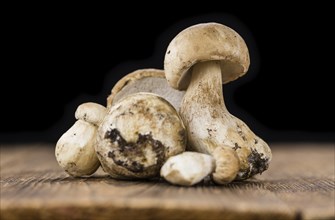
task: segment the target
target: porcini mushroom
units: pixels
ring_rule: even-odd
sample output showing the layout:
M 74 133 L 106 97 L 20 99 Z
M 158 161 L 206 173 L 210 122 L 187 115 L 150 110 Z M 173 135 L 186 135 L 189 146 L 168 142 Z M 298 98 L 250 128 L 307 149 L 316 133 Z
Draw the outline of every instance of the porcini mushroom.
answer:
M 163 178 L 169 182 L 173 184 L 186 186 L 190 186 L 200 182 L 208 175 L 213 172 L 215 165 L 213 157 L 209 155 L 196 152 L 183 152 L 183 153 L 170 157 L 162 167 L 160 173 Z
M 223 96 L 222 85 L 243 76 L 247 72 L 250 63 L 248 50 L 247 46 L 241 36 L 229 27 L 216 23 L 205 23 L 192 26 L 179 33 L 170 43 L 167 49 L 164 62 L 164 68 L 169 85 L 176 89 L 182 90 L 187 89 L 186 93 L 182 101 L 180 113 L 187 130 L 189 143 L 188 147 L 192 150 L 213 155 L 216 148 L 220 146 L 227 146 L 234 150 L 239 159 L 239 169 L 235 179 L 245 179 L 262 172 L 267 169 L 272 156 L 269 146 L 260 138 L 254 134 L 244 122 L 230 114 L 225 106 Z M 227 182 L 226 177 L 221 181 L 217 179 L 218 183 Z M 220 175 L 216 173 L 218 179 Z
M 181 119 L 172 105 L 160 96 L 150 93 L 137 93 L 126 96 L 110 108 L 105 118 L 99 127 L 96 142 L 96 151 L 104 171 L 114 178 L 125 179 L 130 179 L 151 178 L 159 175 L 160 168 L 169 157 L 180 153 L 184 151 L 186 146 L 186 133 L 185 128 Z
M 121 99 L 127 95 L 136 93 L 141 92 L 147 92 L 156 94 L 164 98 L 174 106 L 177 111 L 179 111 L 181 101 L 185 93 L 184 91 L 179 91 L 174 89 L 169 86 L 165 78 L 165 74 L 163 70 L 155 69 L 141 69 L 130 73 L 125 76 L 116 83 L 112 89 L 111 94 L 107 100 L 107 108 L 109 108 L 116 103 Z
M 213 181 L 219 184 L 223 184 L 228 183 L 234 180 L 240 168 L 240 164 L 239 159 L 234 149 L 231 148 L 227 146 L 217 146 L 213 152 L 213 156 L 215 160 L 215 164 L 216 164 L 214 173 L 212 173 L 212 177 Z
M 97 129 L 98 125 L 100 124 L 106 113 L 106 109 L 104 106 L 94 103 L 86 103 L 79 105 L 75 113 L 75 117 L 77 120 L 73 126 L 66 132 L 61 136 L 56 145 L 55 151 L 55 155 L 59 165 L 69 174 L 73 176 L 85 176 L 93 174 L 97 170 L 100 165 L 99 161 L 96 155 L 94 146 Z

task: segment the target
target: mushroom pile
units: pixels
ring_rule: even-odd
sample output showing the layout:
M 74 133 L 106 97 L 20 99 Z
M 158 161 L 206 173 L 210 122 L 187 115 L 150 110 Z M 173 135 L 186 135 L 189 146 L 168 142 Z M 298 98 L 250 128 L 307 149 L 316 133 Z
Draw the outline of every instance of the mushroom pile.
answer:
M 137 70 L 127 75 L 115 84 L 107 101 L 107 107 L 92 103 L 85 103 L 79 106 L 75 114 L 78 120 L 66 133 L 62 135 L 57 143 L 55 152 L 58 163 L 68 174 L 75 177 L 92 175 L 101 164 L 102 169 L 113 178 L 120 179 L 141 179 L 161 177 L 173 184 L 185 186 L 190 186 L 196 184 L 209 177 L 217 184 L 226 184 L 236 180 L 245 180 L 268 169 L 272 156 L 270 148 L 263 140 L 253 133 L 245 123 L 229 113 L 224 104 L 222 85 L 241 77 L 247 72 L 250 64 L 249 53 L 246 44 L 240 35 L 230 28 L 224 25 L 216 23 L 204 23 L 189 27 L 178 34 L 170 43 L 166 51 L 164 63 L 164 70 L 150 69 Z

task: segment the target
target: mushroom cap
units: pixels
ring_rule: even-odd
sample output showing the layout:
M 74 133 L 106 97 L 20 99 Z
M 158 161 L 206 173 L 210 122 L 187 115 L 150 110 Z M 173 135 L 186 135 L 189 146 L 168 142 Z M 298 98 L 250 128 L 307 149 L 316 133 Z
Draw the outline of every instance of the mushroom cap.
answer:
M 99 104 L 91 102 L 86 102 L 88 103 L 84 103 L 78 106 L 76 111 L 75 114 L 75 118 L 78 120 L 82 120 L 92 124 L 96 126 L 98 126 L 106 115 L 107 111 L 106 107 L 103 106 Z
M 95 146 L 98 157 L 104 170 L 113 177 L 122 179 L 143 178 L 148 178 L 158 176 L 160 169 L 163 164 L 169 157 L 180 153 L 184 151 L 186 147 L 186 132 L 182 121 L 173 106 L 160 96 L 150 93 L 136 93 L 125 97 L 110 108 L 108 113 L 99 127 Z
M 148 92 L 160 95 L 161 96 L 168 101 L 179 111 L 181 101 L 185 93 L 186 92 L 176 90 L 170 87 L 167 82 L 165 78 L 165 74 L 163 70 L 155 69 L 141 69 L 135 71 L 128 74 L 118 81 L 112 89 L 110 96 L 107 99 L 107 108 L 109 108 L 116 103 L 121 99 L 127 95 L 136 93 L 141 92 Z
M 170 86 L 176 89 L 182 90 L 186 89 L 190 81 L 191 75 L 189 72 L 192 66 L 199 62 L 210 61 L 221 61 L 222 81 L 224 84 L 234 80 L 244 75 L 248 70 L 250 63 L 249 53 L 246 43 L 239 34 L 232 29 L 224 25 L 216 23 L 202 23 L 190 27 L 182 31 L 170 42 L 165 55 L 164 65 L 165 75 Z

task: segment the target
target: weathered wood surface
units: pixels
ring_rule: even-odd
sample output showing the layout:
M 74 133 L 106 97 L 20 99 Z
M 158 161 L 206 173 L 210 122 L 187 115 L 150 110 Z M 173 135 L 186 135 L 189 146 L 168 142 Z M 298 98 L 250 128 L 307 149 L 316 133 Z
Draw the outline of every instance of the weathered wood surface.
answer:
M 162 180 L 156 181 L 120 181 L 109 178 L 101 172 L 89 178 L 71 178 L 59 168 L 54 157 L 54 147 L 43 144 L 24 146 L 1 146 L 1 181 L 1 220 L 10 219 L 151 219 L 276 219 L 335 219 L 335 197 L 334 193 L 335 183 L 335 157 L 334 144 L 330 144 L 277 144 L 272 146 L 274 156 L 269 170 L 261 175 L 247 181 L 234 183 L 224 186 L 217 186 L 208 181 L 193 187 L 180 187 L 170 185 Z

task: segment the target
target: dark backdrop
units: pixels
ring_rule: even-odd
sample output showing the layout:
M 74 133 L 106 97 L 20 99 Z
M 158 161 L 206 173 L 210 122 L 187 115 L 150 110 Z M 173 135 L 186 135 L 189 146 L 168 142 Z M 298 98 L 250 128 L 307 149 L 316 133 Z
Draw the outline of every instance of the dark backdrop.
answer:
M 170 40 L 180 31 L 190 25 L 201 22 L 214 21 L 224 23 L 239 32 L 248 44 L 251 56 L 251 65 L 249 73 L 244 77 L 224 87 L 225 98 L 229 111 L 244 120 L 255 132 L 268 141 L 334 141 L 334 135 L 334 80 L 331 80 L 333 57 L 327 54 L 332 51 L 334 38 L 330 37 L 331 18 L 326 5 L 312 5 L 296 8 L 281 5 L 265 6 L 266 10 L 252 6 L 245 6 L 242 10 L 238 4 L 223 10 L 218 7 L 200 7 L 196 9 L 177 9 L 177 5 L 173 5 L 168 8 L 164 6 L 143 10 L 135 6 L 122 8 L 107 8 L 92 9 L 89 5 L 83 9 L 79 7 L 40 8 L 29 5 L 29 9 L 25 6 L 10 8 L 2 31 L 4 52 L 1 93 L 2 100 L 1 109 L 2 116 L 0 138 L 0 142 L 55 141 L 75 122 L 74 113 L 77 105 L 83 102 L 90 101 L 105 104 L 105 100 L 114 84 L 124 75 L 139 68 L 163 68 L 163 61 L 165 50 Z

